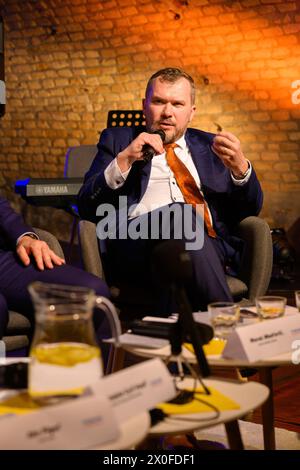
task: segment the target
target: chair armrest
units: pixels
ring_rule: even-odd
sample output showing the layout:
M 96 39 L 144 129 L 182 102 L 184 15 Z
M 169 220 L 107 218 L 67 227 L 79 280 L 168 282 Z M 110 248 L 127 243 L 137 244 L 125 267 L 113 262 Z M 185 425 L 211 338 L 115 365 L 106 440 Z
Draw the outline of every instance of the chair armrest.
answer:
M 273 261 L 272 239 L 269 226 L 264 220 L 258 217 L 252 216 L 246 218 L 239 223 L 237 230 L 237 235 L 245 241 L 245 247 L 243 252 L 240 270 L 237 277 L 242 280 L 248 287 L 248 295 L 250 300 L 254 300 L 258 295 L 264 295 L 267 290 L 271 276 Z
M 65 259 L 65 257 L 62 249 L 60 244 L 55 236 L 49 232 L 38 228 L 34 228 L 34 230 L 41 240 L 45 241 L 49 246 L 56 254 L 57 255 L 64 259 Z
M 99 277 L 104 280 L 104 273 L 101 259 L 96 231 L 96 225 L 90 221 L 84 220 L 80 220 L 78 227 L 78 237 L 82 259 L 83 265 L 86 271 Z

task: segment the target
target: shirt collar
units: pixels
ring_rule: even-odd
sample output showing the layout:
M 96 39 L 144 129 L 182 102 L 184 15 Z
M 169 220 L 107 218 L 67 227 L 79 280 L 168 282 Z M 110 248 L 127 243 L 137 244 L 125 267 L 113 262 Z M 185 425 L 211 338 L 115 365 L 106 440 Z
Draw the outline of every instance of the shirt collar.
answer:
M 180 148 L 184 150 L 187 146 L 185 138 L 185 135 L 182 136 L 175 142 Z

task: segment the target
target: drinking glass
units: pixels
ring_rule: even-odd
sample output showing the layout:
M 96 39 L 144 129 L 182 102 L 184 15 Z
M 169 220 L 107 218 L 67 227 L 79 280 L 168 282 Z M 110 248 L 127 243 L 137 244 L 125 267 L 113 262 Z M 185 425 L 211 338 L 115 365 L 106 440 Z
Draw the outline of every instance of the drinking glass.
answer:
M 262 319 L 271 319 L 280 317 L 284 315 L 286 303 L 287 301 L 286 297 L 274 296 L 263 296 L 256 298 L 256 305 L 258 316 Z
M 234 330 L 238 322 L 240 315 L 240 307 L 237 303 L 231 302 L 215 302 L 208 305 L 208 310 L 211 323 L 214 329 L 214 334 L 215 338 L 222 339 L 226 339 L 230 333 Z

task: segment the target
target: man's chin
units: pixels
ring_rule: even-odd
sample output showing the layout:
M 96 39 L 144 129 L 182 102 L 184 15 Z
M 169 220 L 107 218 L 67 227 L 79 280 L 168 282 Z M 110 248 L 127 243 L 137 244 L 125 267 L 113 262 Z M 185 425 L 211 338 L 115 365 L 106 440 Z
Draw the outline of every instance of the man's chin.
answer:
M 174 127 L 169 126 L 169 127 L 161 125 L 160 125 L 154 130 L 160 130 L 164 131 L 165 135 L 165 138 L 164 143 L 167 144 L 174 142 L 175 135 L 174 128 Z
M 179 133 L 174 132 L 174 130 L 168 130 L 170 131 L 164 129 L 166 136 L 164 143 L 167 144 L 173 143 L 178 140 L 181 136 Z
M 164 141 L 164 144 L 169 144 L 174 143 L 176 139 L 175 139 L 173 135 L 172 136 L 168 136 L 166 133 L 166 137 Z
M 152 133 L 158 130 L 162 130 L 164 131 L 166 136 L 164 142 L 164 144 L 168 144 L 173 143 L 180 138 L 183 134 L 175 130 L 174 126 L 168 126 L 157 124 L 159 125 L 154 126 L 150 129 Z

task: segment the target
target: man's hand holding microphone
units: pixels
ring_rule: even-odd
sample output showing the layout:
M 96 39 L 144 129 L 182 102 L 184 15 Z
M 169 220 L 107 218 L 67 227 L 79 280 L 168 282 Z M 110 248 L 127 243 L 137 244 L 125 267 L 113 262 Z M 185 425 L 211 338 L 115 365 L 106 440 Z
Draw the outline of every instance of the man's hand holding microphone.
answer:
M 158 130 L 151 133 L 142 132 L 137 138 L 131 142 L 129 146 L 119 153 L 117 157 L 118 166 L 122 172 L 126 172 L 130 168 L 134 161 L 143 160 L 148 162 L 152 159 L 154 155 L 158 155 L 164 152 L 163 143 L 165 139 L 165 132 L 162 130 Z

